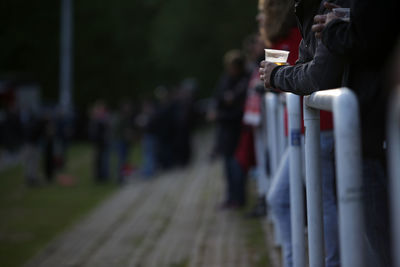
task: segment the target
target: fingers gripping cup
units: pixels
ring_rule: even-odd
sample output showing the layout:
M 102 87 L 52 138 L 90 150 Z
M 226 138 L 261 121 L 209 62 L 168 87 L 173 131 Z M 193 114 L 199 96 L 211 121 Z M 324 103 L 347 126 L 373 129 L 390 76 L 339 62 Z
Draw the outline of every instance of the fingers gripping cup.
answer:
M 272 49 L 264 49 L 265 51 L 265 59 L 266 61 L 274 63 L 278 65 L 286 65 L 289 53 L 289 51 Z

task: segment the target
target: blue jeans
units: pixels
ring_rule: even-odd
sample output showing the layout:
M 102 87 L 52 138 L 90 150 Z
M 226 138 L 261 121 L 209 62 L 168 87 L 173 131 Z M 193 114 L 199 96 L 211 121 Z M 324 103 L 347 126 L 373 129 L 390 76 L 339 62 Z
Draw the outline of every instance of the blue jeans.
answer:
M 117 140 L 119 141 L 116 141 L 115 147 L 117 154 L 118 159 L 117 176 L 118 182 L 122 182 L 123 178 L 123 169 L 125 165 L 127 162 L 129 150 L 129 144 L 127 141 L 121 140 Z
M 333 154 L 333 133 L 330 131 L 321 131 L 321 160 L 323 200 L 324 234 L 325 235 L 326 267 L 336 267 L 340 266 L 338 239 L 338 232 L 337 209 L 335 193 L 334 171 Z M 289 164 L 289 154 L 287 150 L 282 158 L 276 173 L 268 195 L 268 202 L 272 212 L 277 220 L 282 242 L 284 258 L 284 267 L 290 267 L 293 265 L 292 258 L 291 233 L 290 205 Z
M 268 195 L 268 204 L 273 215 L 276 220 L 277 224 L 278 230 L 282 244 L 284 262 L 283 267 L 290 267 L 293 265 L 292 258 L 291 230 L 290 202 L 289 167 L 289 150 L 287 149 L 283 155 L 280 162 L 270 188 Z
M 144 177 L 148 178 L 154 175 L 156 168 L 156 155 L 157 143 L 156 145 L 157 140 L 155 136 L 151 134 L 145 134 L 143 137 L 142 142 L 143 164 L 141 172 Z
M 333 131 L 321 131 L 320 139 L 321 161 L 321 167 L 323 198 L 323 211 L 324 229 L 325 245 L 326 267 L 336 267 L 340 266 L 339 248 L 338 229 L 338 219 L 337 210 L 336 189 L 334 163 L 334 155 L 333 150 L 334 144 Z

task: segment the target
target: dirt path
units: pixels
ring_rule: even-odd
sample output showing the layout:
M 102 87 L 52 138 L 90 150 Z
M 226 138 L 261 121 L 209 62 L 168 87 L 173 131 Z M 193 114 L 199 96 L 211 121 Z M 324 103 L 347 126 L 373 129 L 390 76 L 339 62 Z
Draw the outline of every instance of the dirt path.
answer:
M 209 267 L 260 266 L 254 264 L 261 255 L 255 255 L 254 249 L 248 246 L 248 230 L 245 226 L 245 220 L 240 212 L 224 211 L 216 211 L 216 205 L 222 198 L 223 192 L 222 167 L 219 162 L 211 163 L 207 160 L 206 155 L 208 144 L 202 144 L 203 153 L 199 153 L 191 166 L 185 169 L 172 171 L 148 181 L 136 180 L 119 191 L 101 205 L 74 227 L 54 240 L 39 254 L 26 264 L 27 267 L 36 266 L 50 267 L 75 266 L 111 267 L 118 266 L 173 266 L 178 267 L 188 266 L 192 267 L 205 266 Z

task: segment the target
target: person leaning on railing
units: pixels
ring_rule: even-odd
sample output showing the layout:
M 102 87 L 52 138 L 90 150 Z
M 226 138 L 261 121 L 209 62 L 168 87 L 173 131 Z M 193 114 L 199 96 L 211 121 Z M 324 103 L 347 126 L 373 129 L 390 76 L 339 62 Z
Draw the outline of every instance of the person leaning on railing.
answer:
M 391 266 L 388 200 L 385 150 L 386 108 L 388 101 L 386 86 L 387 64 L 390 60 L 400 33 L 399 27 L 394 27 L 398 22 L 398 11 L 400 7 L 400 1 L 393 0 L 389 1 L 355 0 L 350 0 L 350 21 L 346 22 L 330 13 L 326 16 L 316 16 L 313 29 L 330 52 L 346 61 L 346 66 L 343 85 L 348 87 L 356 93 L 360 106 L 363 165 L 363 197 L 366 226 L 368 256 L 367 261 L 370 266 Z
M 324 1 L 320 2 L 319 0 L 309 1 L 296 0 L 295 3 L 295 12 L 298 19 L 298 26 L 303 37 L 302 41 L 299 48 L 299 58 L 295 66 L 278 66 L 272 63 L 264 61 L 261 63 L 260 74 L 265 86 L 274 88 L 299 95 L 307 95 L 319 90 L 335 88 L 340 86 L 344 68 L 344 64 L 342 60 L 336 57 L 322 44 L 315 37 L 311 31 L 314 15 L 326 12 Z M 324 233 L 325 237 L 326 257 L 326 266 L 340 266 L 338 242 L 337 209 L 335 194 L 334 170 L 333 157 L 332 153 L 333 149 L 332 117 L 331 113 L 325 112 L 321 112 L 321 156 L 323 184 Z M 344 4 L 344 1 L 336 1 L 340 4 Z

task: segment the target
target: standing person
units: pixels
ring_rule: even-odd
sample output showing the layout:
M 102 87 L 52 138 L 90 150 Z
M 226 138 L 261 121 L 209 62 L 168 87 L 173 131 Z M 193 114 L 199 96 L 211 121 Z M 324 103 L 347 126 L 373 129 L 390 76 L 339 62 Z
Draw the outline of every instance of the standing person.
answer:
M 45 177 L 48 183 L 54 182 L 54 177 L 56 168 L 55 155 L 55 144 L 56 132 L 54 120 L 48 111 L 45 113 L 43 120 L 44 133 L 43 140 L 43 164 L 44 169 Z
M 299 58 L 295 66 L 284 66 L 280 67 L 273 63 L 262 61 L 260 70 L 261 78 L 264 82 L 265 87 L 272 87 L 280 90 L 294 93 L 300 95 L 306 95 L 319 90 L 335 88 L 340 86 L 344 67 L 343 61 L 330 53 L 325 46 L 318 42 L 311 30 L 314 15 L 326 12 L 324 5 L 324 1 L 317 0 L 309 1 L 297 0 L 295 3 L 295 11 L 303 39 L 299 48 Z M 323 184 L 323 211 L 326 257 L 326 266 L 340 266 L 338 241 L 337 208 L 335 194 L 334 167 L 333 158 L 333 125 L 331 113 L 321 112 L 321 165 Z M 278 198 L 273 190 L 270 198 L 272 202 L 281 207 L 287 200 L 283 202 L 277 202 Z M 288 174 L 288 164 L 280 169 L 286 178 Z M 291 253 L 289 259 L 291 262 Z M 288 201 L 285 205 L 289 205 Z M 288 194 L 287 190 L 284 191 Z
M 133 132 L 133 120 L 132 107 L 130 103 L 126 102 L 121 104 L 120 111 L 115 115 L 113 128 L 115 143 L 115 147 L 117 154 L 118 161 L 117 166 L 117 183 L 122 184 L 125 182 L 126 170 L 128 162 L 128 157 L 132 138 Z
M 141 143 L 143 156 L 143 161 L 141 169 L 141 174 L 146 178 L 152 177 L 155 173 L 157 166 L 157 157 L 156 159 L 157 151 L 157 131 L 156 109 L 154 101 L 149 100 L 145 100 L 142 104 L 141 113 L 136 117 L 135 122 L 138 127 L 142 130 L 142 139 Z
M 243 176 L 241 180 L 244 188 L 247 171 L 249 168 L 256 164 L 257 166 L 257 184 L 258 194 L 256 203 L 249 213 L 249 217 L 260 217 L 265 216 L 267 211 L 266 206 L 266 186 L 265 186 L 267 179 L 266 172 L 267 172 L 265 156 L 265 144 L 258 147 L 260 140 L 256 140 L 262 136 L 257 133 L 262 133 L 262 122 L 261 109 L 263 99 L 261 95 L 256 89 L 261 83 L 258 72 L 258 67 L 260 62 L 264 56 L 264 49 L 265 45 L 260 34 L 253 34 L 245 40 L 244 50 L 247 51 L 248 68 L 251 74 L 248 86 L 243 118 L 243 123 L 240 142 L 235 154 L 235 156 L 242 170 Z M 240 192 L 245 196 L 246 189 L 242 188 Z M 262 16 L 258 16 L 259 20 Z
M 107 181 L 109 177 L 109 162 L 110 130 L 109 114 L 106 106 L 104 102 L 99 99 L 95 104 L 91 112 L 91 119 L 89 127 L 89 133 L 94 144 L 95 154 L 94 170 L 94 174 L 95 182 L 99 183 Z
M 185 79 L 181 84 L 177 91 L 175 108 L 174 113 L 176 129 L 175 131 L 174 138 L 175 163 L 179 166 L 186 166 L 190 163 L 192 153 L 191 148 L 191 134 L 195 119 L 194 116 L 193 104 L 194 102 L 194 92 L 196 89 L 196 84 L 195 80 L 189 79 Z
M 155 95 L 158 101 L 156 108 L 155 121 L 154 125 L 156 129 L 157 141 L 157 165 L 162 169 L 166 170 L 171 168 L 174 164 L 176 159 L 174 154 L 173 147 L 173 141 L 176 131 L 175 109 L 176 107 L 175 102 L 173 101 L 171 92 L 165 86 L 160 86 L 155 89 Z
M 239 205 L 235 199 L 235 187 L 234 178 L 236 169 L 234 166 L 234 155 L 239 139 L 242 120 L 243 109 L 248 81 L 248 74 L 245 68 L 245 61 L 242 53 L 238 50 L 230 50 L 225 54 L 224 59 L 225 70 L 217 86 L 215 98 L 216 100 L 216 115 L 215 119 L 217 123 L 216 153 L 222 156 L 224 161 L 226 184 L 226 200 L 222 203 L 221 208 L 228 208 L 235 207 Z
M 368 266 L 391 266 L 389 220 L 386 162 L 384 146 L 386 123 L 387 90 L 385 90 L 385 83 L 387 72 L 387 64 L 393 52 L 400 33 L 399 27 L 394 27 L 398 22 L 397 15 L 400 3 L 395 0 L 390 1 L 350 0 L 350 20 L 346 22 L 337 17 L 333 13 L 323 16 L 316 16 L 314 20 L 318 23 L 312 27 L 314 31 L 331 53 L 345 61 L 346 66 L 342 85 L 347 86 L 356 93 L 360 105 L 362 154 L 363 158 L 363 197 L 367 239 L 369 251 L 367 259 Z M 326 5 L 331 8 L 336 6 Z
M 23 126 L 25 137 L 25 149 L 24 153 L 25 159 L 25 181 L 28 186 L 35 186 L 40 184 L 38 169 L 40 157 L 40 144 L 42 132 L 40 121 L 37 115 L 31 111 L 28 112 L 26 120 Z

